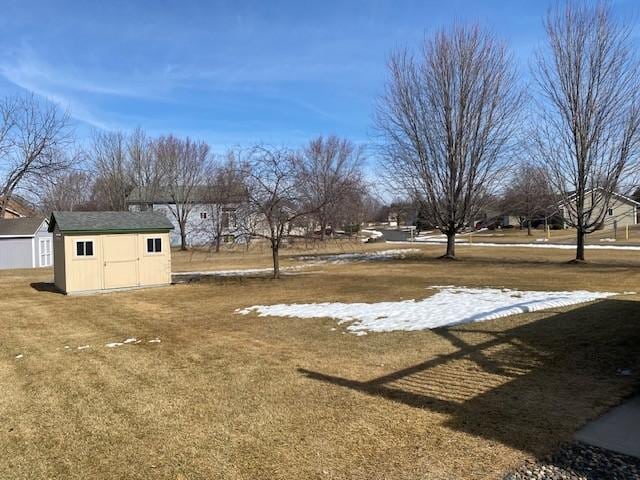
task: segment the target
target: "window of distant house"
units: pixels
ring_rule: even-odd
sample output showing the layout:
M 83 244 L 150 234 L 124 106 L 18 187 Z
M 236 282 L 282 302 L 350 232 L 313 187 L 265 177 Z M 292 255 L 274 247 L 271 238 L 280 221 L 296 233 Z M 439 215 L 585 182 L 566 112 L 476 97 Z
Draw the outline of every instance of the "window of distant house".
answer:
M 200 214 L 200 218 L 202 219 L 206 219 L 207 217 L 207 212 L 201 212 Z
M 235 209 L 227 208 L 222 210 L 222 228 L 236 228 L 236 213 Z
M 92 257 L 94 254 L 93 245 L 93 241 L 76 241 L 76 257 Z
M 613 215 L 613 210 L 614 209 L 610 208 L 608 210 L 608 215 L 611 216 Z
M 147 253 L 161 253 L 162 251 L 162 239 L 160 238 L 147 238 Z

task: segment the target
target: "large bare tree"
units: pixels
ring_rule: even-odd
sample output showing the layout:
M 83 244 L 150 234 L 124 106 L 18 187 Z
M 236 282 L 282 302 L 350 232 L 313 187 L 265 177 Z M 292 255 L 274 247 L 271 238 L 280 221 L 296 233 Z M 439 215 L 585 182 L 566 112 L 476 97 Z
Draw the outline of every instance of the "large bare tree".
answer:
M 363 169 L 364 160 L 363 149 L 354 145 L 351 141 L 332 135 L 326 138 L 319 137 L 310 141 L 301 151 L 299 157 L 299 172 L 306 187 L 304 193 L 310 205 L 319 205 L 313 216 L 317 221 L 321 231 L 321 239 L 324 240 L 328 225 L 332 227 L 332 233 L 338 227 L 337 223 L 344 217 L 343 212 L 347 202 L 352 202 L 354 197 L 360 193 L 364 194 Z
M 187 138 L 183 140 L 171 135 L 157 138 L 155 151 L 157 158 L 165 175 L 165 184 L 173 205 L 169 208 L 179 227 L 181 239 L 181 250 L 186 250 L 188 245 L 187 232 L 188 221 L 195 202 L 203 195 L 205 176 L 210 160 L 210 147 L 204 142 L 198 142 Z
M 48 178 L 68 168 L 70 157 L 62 152 L 72 141 L 72 132 L 70 127 L 68 114 L 63 112 L 54 104 L 40 100 L 32 95 L 22 97 L 3 99 L 0 103 L 0 219 L 4 216 L 6 206 L 15 191 L 39 185 Z
M 601 226 L 613 194 L 618 189 L 623 178 L 628 178 L 637 170 L 640 134 L 640 72 L 635 48 L 630 41 L 631 30 L 616 19 L 611 10 L 605 3 L 590 4 L 569 1 L 565 6 L 551 10 L 545 20 L 548 48 L 537 56 L 535 75 L 541 94 L 539 105 L 540 116 L 536 122 L 535 147 L 540 158 L 547 166 L 550 180 L 560 196 L 566 222 L 577 230 L 576 262 L 584 261 L 585 236 Z
M 483 201 L 501 178 L 506 167 L 522 96 L 510 56 L 504 44 L 477 26 L 456 26 L 425 40 L 421 53 L 414 55 L 405 50 L 393 54 L 389 62 L 390 79 L 376 111 L 375 122 L 383 143 L 382 148 L 389 180 L 397 191 L 403 191 L 420 203 L 432 222 L 448 237 L 445 258 L 455 258 L 455 235 L 468 225 L 482 206 Z

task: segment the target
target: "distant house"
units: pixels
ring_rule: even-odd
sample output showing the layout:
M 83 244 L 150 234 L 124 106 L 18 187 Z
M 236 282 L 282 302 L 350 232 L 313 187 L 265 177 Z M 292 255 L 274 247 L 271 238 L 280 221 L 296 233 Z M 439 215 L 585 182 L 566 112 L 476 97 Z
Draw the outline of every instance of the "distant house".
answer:
M 169 246 L 169 233 L 174 227 L 163 214 L 152 212 L 53 212 L 50 219 L 48 231 L 53 233 L 53 242 L 55 255 L 54 274 L 56 287 L 66 294 L 104 290 L 163 285 L 171 283 L 171 252 Z
M 14 218 L 30 217 L 34 215 L 34 210 L 30 207 L 26 201 L 19 197 L 14 195 L 9 199 L 5 208 L 3 218 L 9 219 Z M 0 197 L 0 202 L 2 202 L 2 197 Z
M 222 237 L 225 242 L 232 242 L 239 235 L 236 214 L 237 216 L 239 204 L 230 199 L 229 203 L 222 205 L 211 202 L 207 198 L 207 189 L 198 187 L 195 192 L 193 202 L 186 222 L 187 242 L 189 246 L 199 246 L 211 244 L 214 239 L 214 222 L 219 220 L 213 216 L 219 215 L 222 228 Z M 153 211 L 163 213 L 172 223 L 174 227 L 170 239 L 172 246 L 179 246 L 181 242 L 179 225 L 176 216 L 176 203 L 173 199 L 168 189 L 164 188 L 151 192 L 143 188 L 135 188 L 127 198 L 128 211 L 133 212 Z
M 26 218 L 0 219 L 0 269 L 49 267 L 53 264 L 52 234 L 48 232 L 48 221 L 44 218 Z
M 638 216 L 640 212 L 640 202 L 621 194 L 613 193 L 602 223 L 602 228 L 611 229 L 615 227 L 622 228 L 638 224 Z M 587 197 L 587 206 L 590 205 L 593 191 L 593 197 L 598 201 L 600 197 L 597 190 L 603 190 L 600 186 L 598 189 L 589 191 Z M 566 205 L 560 205 L 560 211 L 562 216 L 566 218 L 568 214 Z

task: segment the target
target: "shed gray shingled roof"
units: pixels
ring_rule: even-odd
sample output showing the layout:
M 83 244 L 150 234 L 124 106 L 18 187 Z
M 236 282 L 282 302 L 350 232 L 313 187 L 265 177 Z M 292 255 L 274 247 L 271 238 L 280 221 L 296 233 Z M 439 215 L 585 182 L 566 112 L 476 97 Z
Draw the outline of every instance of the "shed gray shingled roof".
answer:
M 61 232 L 91 232 L 95 233 L 153 231 L 168 231 L 174 228 L 172 224 L 166 216 L 159 212 L 52 212 L 48 231 L 53 231 L 56 225 Z
M 45 219 L 42 217 L 22 217 L 24 218 L 4 219 L 0 219 L 0 236 L 34 236 Z

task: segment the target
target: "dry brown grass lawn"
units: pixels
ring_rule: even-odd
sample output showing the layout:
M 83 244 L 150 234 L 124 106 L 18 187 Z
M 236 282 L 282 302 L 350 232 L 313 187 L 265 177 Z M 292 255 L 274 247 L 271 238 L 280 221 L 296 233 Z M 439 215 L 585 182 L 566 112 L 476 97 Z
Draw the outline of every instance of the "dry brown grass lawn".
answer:
M 499 478 L 509 468 L 532 456 L 542 455 L 568 439 L 579 425 L 629 395 L 639 380 L 640 296 L 628 295 L 596 303 L 431 331 L 372 334 L 362 337 L 347 334 L 331 320 L 296 320 L 233 315 L 234 309 L 260 303 L 326 301 L 375 301 L 425 297 L 429 285 L 505 286 L 532 289 L 583 289 L 621 292 L 640 289 L 639 252 L 591 252 L 592 265 L 564 265 L 571 256 L 568 251 L 461 248 L 462 262 L 443 262 L 432 259 L 441 247 L 420 247 L 425 255 L 397 261 L 326 266 L 320 272 L 286 277 L 279 281 L 260 279 L 226 280 L 99 295 L 67 297 L 45 290 L 51 271 L 12 271 L 0 273 L 0 429 L 0 478 L 255 479 L 419 479 Z M 173 265 L 180 270 L 268 266 L 267 254 L 226 254 L 205 258 L 202 252 L 190 257 L 177 253 Z M 143 339 L 143 343 L 106 349 L 105 344 L 131 337 Z M 616 376 L 618 367 L 634 367 L 635 377 Z M 395 248 L 386 244 L 366 248 Z M 158 336 L 162 343 L 147 343 Z
M 517 228 L 511 228 L 479 231 L 472 234 L 473 241 L 504 243 L 526 243 L 533 242 L 544 239 L 550 243 L 575 243 L 576 239 L 576 229 L 550 230 L 548 239 L 544 228 L 532 229 L 532 235 L 529 236 L 526 228 L 522 229 Z M 626 237 L 627 232 L 625 228 L 619 227 L 616 232 L 613 228 L 608 228 L 596 231 L 586 236 L 586 244 L 601 245 L 621 244 L 620 245 L 640 243 L 640 226 L 631 226 L 628 231 L 628 240 Z M 468 238 L 468 234 L 462 234 L 460 238 Z M 615 242 L 610 241 L 615 238 Z

